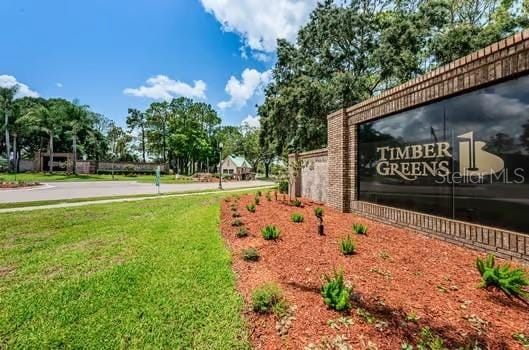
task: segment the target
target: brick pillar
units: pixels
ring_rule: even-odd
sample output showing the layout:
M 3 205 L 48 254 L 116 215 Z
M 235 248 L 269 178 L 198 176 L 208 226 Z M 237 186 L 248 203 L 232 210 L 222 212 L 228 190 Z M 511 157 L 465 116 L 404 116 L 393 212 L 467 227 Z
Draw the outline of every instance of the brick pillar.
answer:
M 349 124 L 349 148 L 348 152 L 349 160 L 348 166 L 349 192 L 348 204 L 350 205 L 349 209 L 353 208 L 351 202 L 358 200 L 358 124 Z
M 351 157 L 350 152 L 350 133 L 347 115 L 344 108 L 331 114 L 327 117 L 328 121 L 328 180 L 329 184 L 328 193 L 328 205 L 345 213 L 350 210 L 351 189 L 350 168 Z M 353 140 L 356 141 L 356 135 Z

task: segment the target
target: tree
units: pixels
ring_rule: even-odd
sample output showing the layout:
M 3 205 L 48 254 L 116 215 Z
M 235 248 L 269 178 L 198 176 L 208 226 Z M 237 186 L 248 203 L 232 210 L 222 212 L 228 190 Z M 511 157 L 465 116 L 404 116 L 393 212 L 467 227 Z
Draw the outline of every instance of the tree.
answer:
M 127 125 L 131 131 L 137 129 L 140 131 L 141 143 L 142 157 L 144 164 L 146 161 L 146 147 L 145 140 L 146 142 L 145 129 L 147 121 L 145 114 L 139 110 L 130 108 L 129 107 L 126 121 Z
M 69 119 L 66 124 L 69 130 L 65 133 L 70 137 L 72 141 L 72 146 L 73 162 L 72 166 L 74 174 L 77 174 L 77 150 L 79 135 L 83 130 L 88 130 L 91 126 L 93 121 L 89 118 L 92 116 L 88 113 L 88 106 L 84 105 L 80 105 L 78 101 L 74 101 L 74 102 L 66 106 L 66 112 Z
M 6 154 L 6 158 L 9 162 L 8 169 L 12 171 L 12 163 L 10 162 L 11 156 L 10 134 L 9 131 L 9 118 L 12 114 L 13 104 L 17 90 L 18 90 L 18 86 L 7 88 L 0 88 L 0 106 L 1 106 L 4 118 L 4 130 L 5 136 Z

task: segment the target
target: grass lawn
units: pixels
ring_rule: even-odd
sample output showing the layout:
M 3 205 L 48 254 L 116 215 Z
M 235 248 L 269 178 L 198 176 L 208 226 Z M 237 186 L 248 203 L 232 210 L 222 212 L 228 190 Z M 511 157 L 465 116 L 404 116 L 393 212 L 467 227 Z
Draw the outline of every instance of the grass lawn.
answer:
M 44 173 L 21 173 L 16 175 L 16 181 L 35 182 L 66 182 L 89 181 L 112 181 L 112 176 L 107 174 L 103 175 L 92 174 L 88 175 L 68 175 L 61 173 L 50 174 Z M 154 175 L 139 175 L 134 177 L 121 175 L 115 175 L 114 181 L 134 181 L 146 183 L 154 183 L 155 178 Z M 163 175 L 161 178 L 161 183 L 170 184 L 188 183 L 194 181 L 188 177 L 180 177 L 175 179 L 175 177 L 170 175 Z M 15 181 L 15 174 L 5 173 L 0 173 L 0 182 L 4 181 L 6 182 Z
M 64 209 L 44 210 L 27 213 L 0 214 L 0 348 L 109 348 L 244 349 L 249 348 L 245 324 L 240 315 L 243 305 L 241 297 L 235 292 L 230 257 L 219 235 L 219 194 L 206 195 Z

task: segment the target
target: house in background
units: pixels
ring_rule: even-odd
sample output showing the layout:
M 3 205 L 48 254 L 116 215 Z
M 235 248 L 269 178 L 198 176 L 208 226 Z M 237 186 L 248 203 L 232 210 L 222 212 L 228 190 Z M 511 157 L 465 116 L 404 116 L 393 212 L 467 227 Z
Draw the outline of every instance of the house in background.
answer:
M 252 172 L 252 168 L 249 162 L 245 158 L 241 156 L 229 155 L 223 160 L 222 165 L 222 174 L 225 176 L 233 176 L 234 179 L 241 180 L 247 180 L 251 179 L 255 176 Z

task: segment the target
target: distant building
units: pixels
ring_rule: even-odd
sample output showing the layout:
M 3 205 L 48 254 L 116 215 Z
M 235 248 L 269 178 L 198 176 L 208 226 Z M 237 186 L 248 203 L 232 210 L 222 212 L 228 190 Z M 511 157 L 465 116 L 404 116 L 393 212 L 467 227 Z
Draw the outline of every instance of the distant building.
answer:
M 223 160 L 222 165 L 222 174 L 226 176 L 226 175 L 230 175 L 239 180 L 244 180 L 249 179 L 253 177 L 252 168 L 250 164 L 245 158 L 241 156 L 229 155 Z

